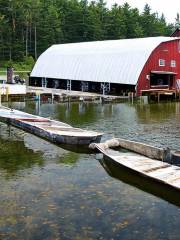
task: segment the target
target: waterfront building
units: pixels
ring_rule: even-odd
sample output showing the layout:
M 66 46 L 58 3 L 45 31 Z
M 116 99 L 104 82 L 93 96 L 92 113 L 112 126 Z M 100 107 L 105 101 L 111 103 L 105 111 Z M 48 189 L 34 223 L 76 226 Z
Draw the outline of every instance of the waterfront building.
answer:
M 29 85 L 34 86 L 65 89 L 70 90 L 86 91 L 107 94 L 125 95 L 129 92 L 134 92 L 139 96 L 153 91 L 163 91 L 166 93 L 176 94 L 176 92 L 180 87 L 180 39 L 173 37 L 151 37 L 147 38 L 127 39 L 90 42 L 63 44 L 53 45 L 40 55 L 31 73 L 29 81 Z

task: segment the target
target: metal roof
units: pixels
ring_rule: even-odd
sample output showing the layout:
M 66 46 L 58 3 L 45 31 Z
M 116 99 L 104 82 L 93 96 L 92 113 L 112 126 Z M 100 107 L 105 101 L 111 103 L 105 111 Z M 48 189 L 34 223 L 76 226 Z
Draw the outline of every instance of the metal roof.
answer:
M 62 44 L 54 45 L 47 49 L 38 59 L 31 73 L 31 77 L 41 77 L 63 79 L 80 80 L 98 82 L 105 82 L 127 84 L 131 84 L 135 85 L 137 82 L 140 74 L 145 64 L 153 50 L 161 43 L 177 39 L 173 37 L 152 37 L 148 38 L 130 39 L 104 41 L 88 42 L 78 43 Z

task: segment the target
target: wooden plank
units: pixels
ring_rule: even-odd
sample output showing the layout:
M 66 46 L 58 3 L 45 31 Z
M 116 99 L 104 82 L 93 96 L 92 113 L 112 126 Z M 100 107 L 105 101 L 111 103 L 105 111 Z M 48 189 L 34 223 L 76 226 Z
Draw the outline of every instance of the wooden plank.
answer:
M 142 155 L 144 155 L 150 158 L 162 160 L 165 158 L 166 152 L 168 150 L 156 147 L 146 144 L 138 142 L 126 140 L 124 139 L 117 138 L 120 147 L 127 149 L 134 152 L 138 153 Z
M 122 157 L 123 158 L 114 157 L 115 160 L 124 165 L 126 164 L 128 167 L 133 168 L 138 171 L 146 173 L 161 169 L 163 169 L 169 167 L 170 165 L 166 163 L 154 160 L 146 158 L 142 158 L 142 156 L 139 156 L 139 159 L 136 155 L 136 158 L 132 158 L 132 157 L 127 159 Z M 112 155 L 111 158 L 113 158 Z
M 165 165 L 160 164 L 162 165 L 152 167 L 152 166 L 149 168 L 141 170 L 143 169 L 140 170 L 146 173 L 154 172 L 155 171 L 160 170 L 164 170 L 164 168 L 166 168 L 171 167 L 167 164 L 163 164 Z

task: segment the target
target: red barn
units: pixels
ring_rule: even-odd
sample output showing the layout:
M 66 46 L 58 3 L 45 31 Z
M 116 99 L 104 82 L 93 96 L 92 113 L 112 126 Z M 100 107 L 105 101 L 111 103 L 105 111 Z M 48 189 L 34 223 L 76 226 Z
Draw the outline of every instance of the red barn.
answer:
M 163 91 L 169 94 L 176 94 L 176 89 L 180 87 L 180 38 L 170 37 L 151 37 L 149 38 L 127 39 L 104 41 L 63 44 L 54 45 L 49 48 L 40 56 L 35 65 L 31 74 L 30 81 L 30 85 L 49 87 L 62 88 L 74 90 L 102 92 L 103 88 L 103 93 L 114 94 L 118 95 L 126 93 L 129 91 L 136 91 L 137 95 L 145 94 L 157 91 Z
M 165 90 L 165 89 L 170 90 L 175 90 L 180 87 L 180 40 L 178 39 L 174 39 L 166 42 L 163 42 L 153 50 L 147 61 L 144 66 L 138 80 L 137 85 L 137 94 L 140 95 L 144 92 L 146 92 L 144 90 L 156 90 L 160 89 Z

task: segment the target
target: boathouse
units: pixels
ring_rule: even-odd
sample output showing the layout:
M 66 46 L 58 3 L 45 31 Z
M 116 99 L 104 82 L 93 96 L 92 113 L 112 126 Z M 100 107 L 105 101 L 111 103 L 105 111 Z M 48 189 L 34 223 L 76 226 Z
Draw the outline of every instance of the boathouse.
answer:
M 29 81 L 29 86 L 38 86 L 71 90 L 95 92 L 106 94 L 114 94 L 119 95 L 126 94 L 133 91 L 138 95 L 141 95 L 158 91 L 164 91 L 168 94 L 176 94 L 176 92 L 180 87 L 180 39 L 173 37 L 151 37 L 145 38 L 102 41 L 77 43 L 63 44 L 53 45 L 40 55 L 31 73 Z

